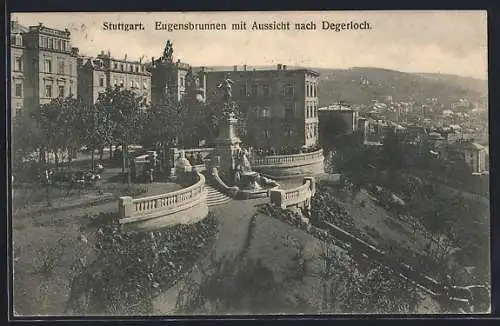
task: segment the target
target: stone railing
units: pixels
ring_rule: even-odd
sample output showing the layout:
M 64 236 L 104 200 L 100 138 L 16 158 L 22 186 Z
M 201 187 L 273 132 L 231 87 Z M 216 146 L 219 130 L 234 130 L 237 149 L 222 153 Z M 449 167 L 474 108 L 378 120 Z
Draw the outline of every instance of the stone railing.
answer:
M 119 208 L 120 224 L 125 224 L 137 222 L 143 222 L 152 219 L 163 217 L 168 217 L 172 216 L 173 221 L 170 224 L 182 223 L 185 219 L 201 218 L 198 216 L 190 216 L 188 210 L 197 206 L 204 208 L 206 204 L 205 177 L 200 173 L 193 171 L 197 176 L 198 181 L 194 184 L 186 188 L 176 191 L 159 195 L 141 198 L 124 197 L 120 197 L 119 202 Z M 204 209 L 197 209 L 197 213 L 206 211 Z
M 285 155 L 278 155 L 268 156 L 260 158 L 255 157 L 252 161 L 252 166 L 256 167 L 267 166 L 290 166 L 305 165 L 320 160 L 322 161 L 324 158 L 322 149 L 314 152 L 308 153 L 295 154 Z
M 325 158 L 321 149 L 317 151 L 309 153 L 286 155 L 281 155 L 261 157 L 254 157 L 251 164 L 255 171 L 274 179 L 283 179 L 301 177 L 320 174 L 324 173 L 324 164 Z
M 270 200 L 273 205 L 286 209 L 292 207 L 310 207 L 311 199 L 314 196 L 316 188 L 315 179 L 312 177 L 305 177 L 303 181 L 303 185 L 292 189 L 288 189 L 270 190 Z

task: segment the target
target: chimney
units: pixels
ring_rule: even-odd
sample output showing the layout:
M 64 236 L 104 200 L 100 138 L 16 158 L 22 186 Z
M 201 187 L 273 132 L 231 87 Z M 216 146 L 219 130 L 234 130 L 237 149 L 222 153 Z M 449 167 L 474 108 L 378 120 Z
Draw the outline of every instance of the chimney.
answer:
M 277 64 L 277 70 L 282 70 L 282 65 L 281 64 Z
M 247 71 L 247 66 L 246 63 L 243 67 L 244 71 Z
M 233 71 L 236 71 L 234 72 L 238 71 L 238 69 L 237 65 L 234 65 L 233 67 Z

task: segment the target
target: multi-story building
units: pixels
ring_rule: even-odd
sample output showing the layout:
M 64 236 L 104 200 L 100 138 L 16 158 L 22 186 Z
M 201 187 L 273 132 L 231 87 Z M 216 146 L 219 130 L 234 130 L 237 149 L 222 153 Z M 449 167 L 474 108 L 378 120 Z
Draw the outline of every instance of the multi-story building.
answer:
M 188 79 L 192 78 L 196 85 L 195 85 L 198 101 L 205 101 L 206 97 L 206 72 L 204 67 L 194 68 L 189 65 L 178 60 L 177 62 L 169 62 L 162 57 L 156 60 L 153 58 L 150 68 L 152 85 L 152 103 L 159 103 L 168 98 L 175 101 L 181 101 L 187 92 L 188 83 Z M 189 73 L 193 73 L 190 78 Z
M 354 110 L 350 107 L 341 105 L 340 103 L 335 105 L 331 105 L 327 107 L 319 108 L 318 111 L 320 135 L 335 135 L 350 134 L 354 133 L 357 129 L 358 125 L 358 120 L 359 116 L 358 112 Z
M 487 152 L 485 147 L 470 140 L 458 140 L 458 141 L 449 143 L 441 147 L 440 153 L 440 157 L 444 160 L 453 161 L 461 161 L 466 163 L 471 169 L 473 173 L 481 173 L 487 170 Z
M 78 91 L 81 98 L 91 103 L 95 103 L 100 93 L 104 92 L 108 88 L 119 86 L 132 91 L 139 96 L 143 96 L 149 104 L 151 101 L 151 73 L 146 69 L 146 65 L 141 61 L 120 60 L 111 57 L 110 53 L 101 52 L 97 57 L 89 58 L 79 58 L 78 63 Z
M 77 65 L 78 49 L 71 46 L 70 33 L 68 29 L 60 30 L 49 28 L 41 24 L 35 26 L 30 26 L 27 32 L 23 33 L 23 42 L 25 47 L 24 58 L 24 106 L 37 106 L 43 104 L 48 103 L 53 99 L 59 97 L 77 97 Z
M 238 105 L 240 110 L 245 118 L 246 139 L 247 145 L 262 148 L 272 148 L 277 149 L 291 147 L 295 148 L 299 147 L 308 148 L 318 145 L 318 103 L 317 88 L 319 73 L 308 69 L 287 69 L 286 65 L 278 64 L 276 70 L 249 70 L 245 65 L 241 71 L 236 65 L 232 71 L 211 71 L 207 73 L 207 97 L 215 96 L 217 85 L 228 76 L 233 81 L 232 90 L 232 98 Z
M 11 21 L 10 40 L 11 70 L 11 116 L 14 117 L 17 111 L 24 106 L 24 81 L 25 55 L 23 37 L 23 33 L 28 32 L 27 28 L 21 25 L 16 21 Z

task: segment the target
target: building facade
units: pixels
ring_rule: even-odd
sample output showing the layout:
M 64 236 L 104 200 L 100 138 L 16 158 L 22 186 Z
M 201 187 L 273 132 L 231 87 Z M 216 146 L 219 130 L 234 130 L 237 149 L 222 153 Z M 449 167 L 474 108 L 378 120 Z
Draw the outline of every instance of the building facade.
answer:
M 11 21 L 10 40 L 10 56 L 11 64 L 10 68 L 11 76 L 11 116 L 14 117 L 17 111 L 21 109 L 24 105 L 24 84 L 25 52 L 25 48 L 23 40 L 23 34 L 29 30 L 15 21 Z
M 149 104 L 151 101 L 151 74 L 147 69 L 146 65 L 140 61 L 123 60 L 112 58 L 110 54 L 102 52 L 97 57 L 89 58 L 78 58 L 78 88 L 79 96 L 84 100 L 90 103 L 96 103 L 100 93 L 104 92 L 108 88 L 112 88 L 118 86 L 132 91 L 138 96 L 143 96 Z
M 485 147 L 479 144 L 475 143 L 471 140 L 460 140 L 455 142 L 449 143 L 441 147 L 440 153 L 440 157 L 445 160 L 452 161 L 461 161 L 466 163 L 471 169 L 473 173 L 480 173 L 484 172 L 488 170 L 487 151 Z
M 244 138 L 249 146 L 274 149 L 297 147 L 309 148 L 318 145 L 318 103 L 317 88 L 319 73 L 306 69 L 292 69 L 288 70 L 286 66 L 279 64 L 276 70 L 248 70 L 245 65 L 241 71 L 236 67 L 231 71 L 213 71 L 207 72 L 207 98 L 216 97 L 218 84 L 228 76 L 233 81 L 232 90 L 232 98 L 238 105 L 243 115 L 246 134 Z
M 46 27 L 42 24 L 35 26 L 30 26 L 27 32 L 23 33 L 24 53 L 24 106 L 37 106 L 43 104 L 49 103 L 52 99 L 60 97 L 77 97 L 77 65 L 78 49 L 71 46 L 70 34 L 69 30 L 59 30 Z
M 359 115 L 359 113 L 351 108 L 346 106 L 338 105 L 329 105 L 331 106 L 320 108 L 318 110 L 319 126 L 320 130 L 320 134 L 335 134 L 339 135 L 352 134 L 357 131 Z
M 152 86 L 152 103 L 157 104 L 167 99 L 175 101 L 181 101 L 188 91 L 188 79 L 192 78 L 196 85 L 195 86 L 198 100 L 204 102 L 206 98 L 206 82 L 207 78 L 206 71 L 204 67 L 195 68 L 186 63 L 182 63 L 179 59 L 176 63 L 168 61 L 166 58 L 162 57 L 156 60 L 152 57 L 152 63 L 150 67 Z

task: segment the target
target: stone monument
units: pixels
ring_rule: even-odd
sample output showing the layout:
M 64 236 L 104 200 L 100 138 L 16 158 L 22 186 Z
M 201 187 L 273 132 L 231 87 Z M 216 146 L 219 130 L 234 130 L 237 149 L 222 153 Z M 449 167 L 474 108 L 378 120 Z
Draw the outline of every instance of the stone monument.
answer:
M 218 157 L 217 166 L 219 174 L 223 181 L 231 185 L 235 183 L 234 172 L 235 174 L 237 156 L 241 150 L 240 146 L 241 142 L 240 138 L 236 136 L 235 126 L 238 120 L 235 117 L 235 104 L 232 100 L 232 85 L 233 83 L 228 74 L 225 79 L 217 86 L 222 92 L 224 102 L 223 105 L 222 111 L 225 118 L 222 122 L 220 128 L 219 136 L 215 141 L 216 149 L 214 157 Z

